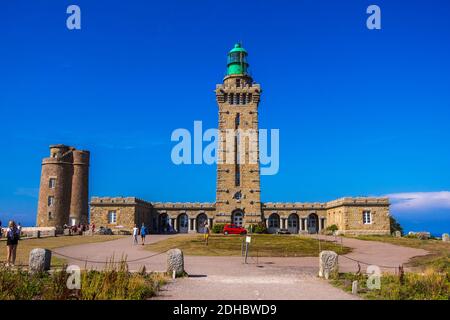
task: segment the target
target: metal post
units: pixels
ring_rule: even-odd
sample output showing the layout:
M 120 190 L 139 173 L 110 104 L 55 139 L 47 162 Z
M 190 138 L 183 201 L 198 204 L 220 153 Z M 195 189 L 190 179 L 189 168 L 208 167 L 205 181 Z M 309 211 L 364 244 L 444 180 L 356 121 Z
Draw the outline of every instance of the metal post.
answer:
M 246 248 L 245 255 L 245 259 L 244 263 L 247 264 L 247 260 L 249 248 L 249 244 L 250 243 L 246 242 Z

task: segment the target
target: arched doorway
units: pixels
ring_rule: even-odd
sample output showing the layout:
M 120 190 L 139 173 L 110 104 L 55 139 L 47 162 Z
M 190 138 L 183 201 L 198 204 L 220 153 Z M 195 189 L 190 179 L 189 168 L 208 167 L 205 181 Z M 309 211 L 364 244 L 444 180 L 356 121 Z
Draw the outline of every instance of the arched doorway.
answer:
M 297 234 L 299 231 L 299 218 L 297 214 L 293 213 L 288 217 L 288 231 L 293 234 Z
M 207 214 L 202 213 L 198 215 L 196 219 L 197 227 L 197 232 L 200 233 L 204 233 L 205 231 L 204 225 L 206 224 L 208 219 L 206 215 Z
M 183 213 L 184 214 L 180 214 L 177 219 L 179 220 L 177 222 L 178 226 L 178 230 L 176 230 L 180 233 L 188 233 L 189 218 L 188 218 L 187 214 Z
M 170 225 L 169 216 L 165 213 L 161 214 L 160 213 L 159 220 L 159 232 L 162 233 L 168 233 L 169 231 L 169 223 Z
M 244 213 L 240 210 L 235 210 L 232 215 L 232 223 L 236 225 L 237 226 L 242 227 L 243 223 L 243 221 Z
M 276 233 L 280 228 L 280 218 L 278 214 L 274 213 L 270 215 L 268 221 L 268 232 L 271 233 Z
M 319 224 L 318 217 L 316 214 L 313 213 L 308 216 L 307 223 L 308 233 L 313 234 L 318 233 L 319 228 Z

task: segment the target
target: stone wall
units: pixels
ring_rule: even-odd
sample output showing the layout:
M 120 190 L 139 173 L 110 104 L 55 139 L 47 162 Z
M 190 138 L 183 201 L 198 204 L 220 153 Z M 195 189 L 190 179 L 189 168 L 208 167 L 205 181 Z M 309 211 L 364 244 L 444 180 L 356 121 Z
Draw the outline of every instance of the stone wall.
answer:
M 369 234 L 390 234 L 390 225 L 389 198 L 342 198 L 328 203 L 328 225 L 336 224 L 338 227 L 340 232 L 344 234 L 354 234 L 358 235 Z M 364 223 L 363 216 L 364 212 L 368 212 L 370 215 L 370 223 Z
M 90 222 L 95 224 L 97 229 L 102 226 L 105 227 L 110 228 L 114 231 L 123 230 L 131 231 L 135 224 L 139 227 L 144 223 L 148 227 L 150 226 L 152 219 L 152 204 L 134 197 L 112 197 L 114 198 L 106 197 L 102 198 L 96 197 L 92 197 L 90 205 Z M 111 223 L 109 219 L 111 212 L 116 212 L 116 223 Z

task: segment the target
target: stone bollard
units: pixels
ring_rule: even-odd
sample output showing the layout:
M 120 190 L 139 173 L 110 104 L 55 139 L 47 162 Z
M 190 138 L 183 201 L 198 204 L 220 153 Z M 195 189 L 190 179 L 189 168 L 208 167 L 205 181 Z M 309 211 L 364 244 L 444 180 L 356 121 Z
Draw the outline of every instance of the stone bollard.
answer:
M 46 271 L 50 270 L 51 256 L 51 251 L 46 249 L 38 248 L 31 250 L 29 257 L 29 272 L 33 273 Z
M 443 235 L 442 233 L 442 241 L 447 242 L 449 242 L 450 240 L 449 235 L 448 233 L 444 233 Z
M 402 235 L 400 231 L 395 231 L 394 234 L 395 237 L 400 238 L 402 237 Z
M 325 277 L 325 279 L 329 279 L 330 275 L 332 276 L 333 275 L 338 273 L 338 254 L 333 251 L 322 251 L 320 252 L 319 261 L 319 277 Z
M 172 249 L 167 252 L 167 273 L 172 274 L 173 274 L 174 271 L 176 276 L 182 276 L 185 274 L 184 267 L 184 259 L 183 252 L 179 249 Z
M 356 280 L 352 282 L 352 293 L 353 295 L 357 295 L 358 291 L 358 280 Z
M 41 235 L 39 230 L 33 230 L 32 233 L 32 237 L 35 238 L 40 238 L 40 234 Z
M 56 237 L 56 229 L 51 229 L 49 232 L 49 236 L 52 237 Z

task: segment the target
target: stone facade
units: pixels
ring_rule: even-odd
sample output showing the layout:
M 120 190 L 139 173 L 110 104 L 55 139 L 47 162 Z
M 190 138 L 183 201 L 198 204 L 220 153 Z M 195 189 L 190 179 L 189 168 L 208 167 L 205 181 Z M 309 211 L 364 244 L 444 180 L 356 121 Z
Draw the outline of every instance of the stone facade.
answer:
M 287 229 L 292 233 L 317 233 L 331 225 L 336 225 L 340 233 L 357 234 L 390 234 L 389 215 L 389 202 L 387 198 L 344 198 L 324 203 L 261 203 L 258 131 L 258 108 L 262 91 L 260 85 L 254 82 L 251 76 L 246 72 L 248 65 L 246 61 L 247 52 L 237 44 L 228 56 L 228 73 L 221 84 L 216 85 L 215 94 L 218 107 L 218 123 L 219 133 L 218 156 L 215 203 L 172 203 L 148 202 L 131 197 L 127 198 L 91 198 L 91 222 L 99 226 L 130 230 L 135 224 L 140 226 L 143 222 L 151 233 L 190 232 L 203 232 L 203 226 L 207 221 L 211 227 L 214 223 L 232 223 L 246 227 L 253 224 L 265 223 L 270 233 L 274 233 L 281 229 Z M 46 169 L 44 183 L 50 175 L 58 175 L 70 182 L 70 176 L 64 176 L 64 163 L 58 163 Z M 63 187 L 60 198 L 68 198 Z M 63 213 L 61 222 L 67 221 L 68 214 Z M 65 212 L 69 210 L 68 203 L 60 210 Z
M 61 232 L 62 228 L 65 224 L 88 223 L 88 190 L 89 168 L 90 153 L 87 151 L 78 150 L 73 147 L 62 145 L 52 145 L 50 148 L 50 157 L 43 159 L 40 186 L 37 219 L 37 227 L 55 227 L 58 232 Z

